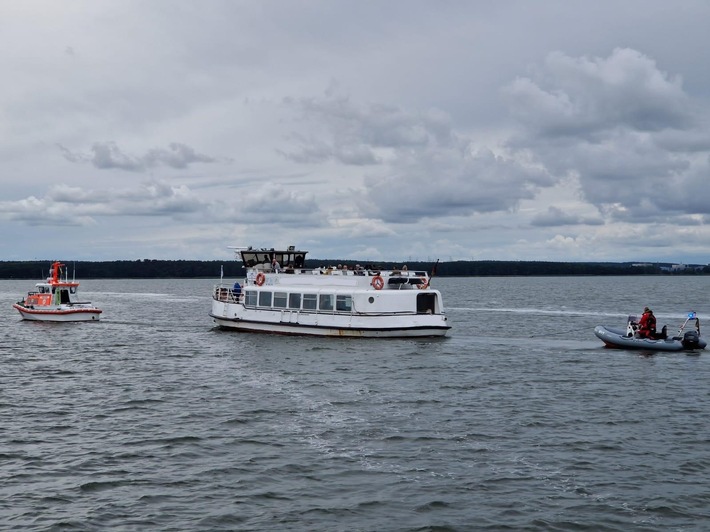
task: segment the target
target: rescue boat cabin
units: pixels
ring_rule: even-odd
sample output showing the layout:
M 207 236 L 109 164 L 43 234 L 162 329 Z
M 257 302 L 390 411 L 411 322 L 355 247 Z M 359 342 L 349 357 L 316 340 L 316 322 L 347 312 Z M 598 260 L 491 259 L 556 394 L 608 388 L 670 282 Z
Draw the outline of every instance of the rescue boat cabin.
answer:
M 79 283 L 74 281 L 69 281 L 68 278 L 65 265 L 59 262 L 53 262 L 50 275 L 45 282 L 40 282 L 35 285 L 35 290 L 28 293 L 25 299 L 26 306 L 45 306 L 67 304 L 75 303 L 74 298 L 77 293 Z

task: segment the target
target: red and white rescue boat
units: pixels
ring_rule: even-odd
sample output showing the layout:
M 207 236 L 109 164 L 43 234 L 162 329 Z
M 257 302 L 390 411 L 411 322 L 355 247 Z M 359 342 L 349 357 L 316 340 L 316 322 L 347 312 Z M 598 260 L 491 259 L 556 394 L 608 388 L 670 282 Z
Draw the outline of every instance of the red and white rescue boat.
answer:
M 65 265 L 59 262 L 53 262 L 51 269 L 51 274 L 45 282 L 36 283 L 35 290 L 29 292 L 23 300 L 13 304 L 13 308 L 17 309 L 25 320 L 57 322 L 97 321 L 103 311 L 88 302 L 81 302 L 76 300 L 79 283 L 73 280 L 69 281 L 67 275 Z

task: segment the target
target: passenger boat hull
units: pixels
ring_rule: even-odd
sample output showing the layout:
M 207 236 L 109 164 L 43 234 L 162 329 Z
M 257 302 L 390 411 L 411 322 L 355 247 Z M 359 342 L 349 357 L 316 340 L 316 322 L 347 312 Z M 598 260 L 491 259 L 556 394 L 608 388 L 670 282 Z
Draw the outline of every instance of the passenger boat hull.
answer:
M 630 349 L 648 351 L 664 351 L 668 352 L 687 351 L 692 351 L 706 348 L 707 343 L 702 337 L 696 336 L 692 342 L 687 341 L 686 336 L 679 336 L 661 339 L 638 338 L 634 336 L 628 336 L 627 330 L 615 329 L 600 325 L 595 327 L 594 332 L 597 337 L 603 341 L 606 347 L 621 349 Z
M 278 312 L 250 311 L 237 303 L 225 303 L 213 300 L 212 319 L 219 328 L 248 332 L 263 332 L 290 335 L 299 335 L 329 337 L 386 338 L 421 337 L 444 337 L 451 327 L 447 323 L 445 316 L 439 315 L 363 316 L 348 315 L 338 316 L 286 311 Z
M 26 307 L 17 303 L 12 306 L 21 314 L 22 319 L 32 321 L 57 322 L 71 322 L 98 321 L 100 318 L 101 310 L 94 307 L 88 308 L 74 308 L 58 307 L 41 309 Z

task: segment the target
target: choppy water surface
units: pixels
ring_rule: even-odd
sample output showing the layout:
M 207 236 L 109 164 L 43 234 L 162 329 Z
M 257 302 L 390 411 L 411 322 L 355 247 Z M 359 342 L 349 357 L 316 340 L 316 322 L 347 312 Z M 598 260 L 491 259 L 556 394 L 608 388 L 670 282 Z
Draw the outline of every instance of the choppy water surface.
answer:
M 676 329 L 689 309 L 708 322 L 710 277 L 583 278 L 490 278 L 434 279 L 434 285 L 442 290 L 453 330 L 450 338 L 441 340 L 361 340 L 296 338 L 215 331 L 209 318 L 211 281 L 83 281 L 82 294 L 105 310 L 101 323 L 53 324 L 22 322 L 10 305 L 30 288 L 34 281 L 0 281 L 0 527 L 9 530 L 494 530 L 706 530 L 710 528 L 710 435 L 706 413 L 710 405 L 710 350 L 697 355 L 606 350 L 591 332 L 596 324 L 624 325 L 626 315 L 651 305 L 661 325 Z

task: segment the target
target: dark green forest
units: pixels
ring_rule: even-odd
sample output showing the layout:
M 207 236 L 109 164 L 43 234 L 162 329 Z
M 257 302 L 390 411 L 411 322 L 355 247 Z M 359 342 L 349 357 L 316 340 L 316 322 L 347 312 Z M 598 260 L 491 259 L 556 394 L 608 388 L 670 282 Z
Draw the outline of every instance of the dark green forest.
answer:
M 679 271 L 670 271 L 671 264 L 663 263 L 646 264 L 641 266 L 628 263 L 517 261 L 452 261 L 448 262 L 411 262 L 407 264 L 409 270 L 423 270 L 441 277 L 458 276 L 563 276 L 586 275 L 697 275 L 710 274 L 710 265 L 690 265 Z M 222 261 L 162 260 L 144 259 L 132 261 L 107 261 L 101 262 L 87 261 L 65 262 L 71 279 L 75 271 L 77 280 L 86 279 L 206 278 L 219 278 L 222 268 L 226 279 L 244 275 L 244 270 L 240 261 L 230 260 Z M 49 273 L 50 261 L 0 261 L 0 279 L 32 279 L 43 280 Z M 310 259 L 304 264 L 308 268 L 359 264 L 376 269 L 398 269 L 403 263 L 370 263 L 366 261 Z

